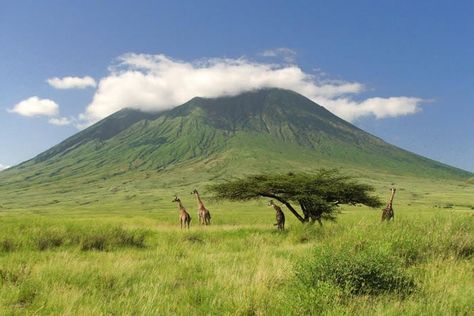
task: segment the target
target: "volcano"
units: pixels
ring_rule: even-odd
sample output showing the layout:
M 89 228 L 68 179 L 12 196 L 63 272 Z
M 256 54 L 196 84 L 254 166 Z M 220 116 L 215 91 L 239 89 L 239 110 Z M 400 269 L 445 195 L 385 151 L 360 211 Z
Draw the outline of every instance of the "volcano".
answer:
M 135 182 L 143 187 L 160 186 L 169 188 L 261 172 L 311 171 L 317 168 L 340 168 L 361 174 L 378 173 L 424 177 L 461 179 L 473 176 L 469 172 L 449 166 L 396 147 L 350 124 L 302 95 L 288 90 L 269 88 L 244 93 L 234 96 L 215 98 L 196 97 L 185 103 L 170 110 L 157 113 L 146 113 L 131 109 L 123 109 L 69 138 L 32 159 L 0 173 L 0 192 L 22 192 L 27 195 L 29 191 L 60 194 L 84 186 L 102 188 L 117 182 Z

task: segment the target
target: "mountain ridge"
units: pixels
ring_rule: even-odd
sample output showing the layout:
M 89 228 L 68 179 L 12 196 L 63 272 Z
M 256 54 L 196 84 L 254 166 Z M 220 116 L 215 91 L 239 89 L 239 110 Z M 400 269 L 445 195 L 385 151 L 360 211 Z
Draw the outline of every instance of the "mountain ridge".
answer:
M 130 109 L 123 109 L 102 120 L 31 159 L 2 173 L 2 178 L 7 179 L 9 174 L 14 175 L 18 182 L 35 179 L 38 183 L 59 180 L 69 177 L 83 177 L 86 183 L 94 172 L 104 178 L 116 173 L 105 170 L 119 169 L 121 173 L 171 170 L 182 164 L 191 164 L 208 160 L 219 166 L 202 171 L 209 173 L 209 178 L 223 177 L 239 172 L 239 168 L 246 172 L 287 170 L 287 166 L 309 169 L 321 166 L 350 167 L 364 169 L 370 168 L 386 172 L 425 176 L 463 178 L 473 176 L 469 172 L 437 162 L 389 144 L 334 115 L 323 107 L 295 92 L 282 89 L 268 88 L 243 93 L 236 96 L 213 98 L 196 97 L 173 109 L 156 113 L 148 113 Z

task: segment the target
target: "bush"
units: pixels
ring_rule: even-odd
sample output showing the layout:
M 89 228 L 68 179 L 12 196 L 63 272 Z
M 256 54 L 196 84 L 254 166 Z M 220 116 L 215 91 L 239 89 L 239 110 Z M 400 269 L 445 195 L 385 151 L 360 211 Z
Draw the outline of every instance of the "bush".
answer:
M 348 248 L 335 250 L 327 246 L 297 267 L 297 277 L 302 284 L 308 289 L 317 288 L 323 284 L 329 284 L 340 289 L 345 293 L 353 295 L 377 295 L 389 293 L 393 293 L 403 295 L 411 293 L 415 289 L 415 284 L 413 280 L 403 269 L 403 262 L 397 258 L 390 255 L 380 249 L 366 248 L 359 251 L 354 251 Z
M 145 232 L 138 230 L 128 231 L 119 227 L 114 228 L 108 228 L 97 231 L 93 231 L 83 236 L 80 242 L 80 246 L 81 250 L 85 251 L 92 250 L 104 251 L 114 247 L 128 247 L 143 248 L 145 245 Z
M 107 237 L 102 234 L 98 233 L 99 234 L 93 234 L 85 236 L 84 237 L 81 241 L 81 245 L 80 246 L 83 251 L 93 250 L 104 251 L 106 248 L 107 242 L 106 238 Z
M 448 241 L 446 248 L 450 250 L 457 259 L 469 259 L 474 256 L 474 239 L 472 233 L 467 230 L 461 230 L 461 229 L 455 233 Z
M 122 247 L 128 247 L 143 248 L 145 245 L 144 240 L 145 242 L 145 232 L 140 230 L 136 230 L 128 231 L 121 228 L 115 228 L 112 233 L 115 245 Z
M 53 227 L 43 227 L 45 226 L 34 227 L 21 234 L 4 234 L 5 237 L 0 236 L 0 253 L 11 252 L 26 249 L 41 251 L 51 250 L 60 247 L 65 247 L 78 246 L 83 251 L 92 250 L 104 251 L 116 247 L 145 248 L 145 238 L 149 231 L 137 229 L 125 229 L 119 226 L 113 226 L 103 225 L 90 227 L 83 225 L 57 225 Z
M 34 241 L 35 243 L 36 248 L 41 251 L 61 246 L 64 242 L 65 240 L 65 236 L 59 232 L 55 231 L 43 231 L 37 236 L 36 236 Z

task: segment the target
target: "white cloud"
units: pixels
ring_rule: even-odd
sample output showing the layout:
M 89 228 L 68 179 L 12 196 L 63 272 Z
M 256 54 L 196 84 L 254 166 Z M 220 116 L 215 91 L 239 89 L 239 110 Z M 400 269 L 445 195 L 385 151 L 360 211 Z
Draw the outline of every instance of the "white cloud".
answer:
M 293 50 L 289 48 L 281 47 L 282 48 L 277 48 L 263 51 L 260 55 L 266 57 L 279 57 L 283 58 L 284 61 L 291 64 L 295 62 L 296 60 L 296 52 Z
M 57 89 L 83 89 L 89 87 L 96 87 L 96 82 L 93 78 L 89 76 L 84 76 L 86 77 L 66 77 L 60 78 L 56 77 L 48 79 L 47 81 L 49 85 Z
M 53 125 L 62 126 L 68 125 L 72 123 L 72 120 L 70 118 L 64 117 L 61 117 L 57 118 L 50 118 L 48 122 Z
M 9 168 L 10 166 L 0 164 L 0 171 L 4 170 Z
M 47 121 L 51 124 L 59 126 L 69 125 L 69 124 L 73 123 L 74 119 L 65 117 L 59 117 L 59 108 L 58 104 L 54 101 L 49 99 L 41 99 L 38 97 L 34 96 L 20 102 L 13 106 L 13 108 L 6 111 L 18 114 L 22 116 L 30 117 L 45 116 L 51 118 Z
M 351 121 L 364 116 L 372 116 L 377 118 L 394 117 L 416 113 L 420 110 L 422 99 L 414 97 L 374 97 L 357 101 L 356 96 L 366 90 L 362 83 L 337 80 L 320 80 L 314 74 L 305 73 L 298 65 L 254 62 L 244 58 L 234 59 L 203 59 L 192 62 L 176 60 L 164 55 L 127 54 L 120 57 L 117 63 L 109 69 L 109 75 L 101 79 L 92 101 L 87 107 L 86 112 L 80 115 L 80 124 L 85 125 L 92 123 L 126 107 L 150 111 L 159 111 L 169 109 L 183 103 L 196 96 L 205 97 L 214 97 L 234 95 L 251 90 L 268 87 L 275 87 L 293 90 L 311 99 L 344 119 Z M 278 52 L 267 51 L 265 55 L 269 56 Z
M 41 99 L 36 96 L 33 96 L 16 104 L 13 108 L 8 110 L 8 111 L 12 113 L 16 113 L 20 115 L 28 117 L 39 116 L 48 116 L 50 117 L 57 116 L 59 112 L 59 107 L 57 103 L 49 99 Z
M 360 101 L 355 101 L 346 97 L 331 99 L 319 98 L 319 102 L 336 115 L 349 121 L 353 121 L 361 117 L 372 116 L 378 119 L 393 117 L 403 116 L 418 113 L 421 109 L 420 104 L 426 101 L 420 98 L 412 97 L 403 97 L 391 97 L 387 98 L 375 97 Z

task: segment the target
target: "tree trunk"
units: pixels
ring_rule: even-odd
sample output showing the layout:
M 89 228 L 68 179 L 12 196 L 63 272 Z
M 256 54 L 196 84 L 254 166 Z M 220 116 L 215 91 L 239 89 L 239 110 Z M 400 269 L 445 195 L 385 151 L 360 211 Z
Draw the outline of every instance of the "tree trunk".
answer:
M 299 201 L 300 207 L 302 209 L 304 216 L 304 222 L 309 222 L 311 219 L 310 213 L 309 213 L 307 208 L 305 204 L 301 201 Z

